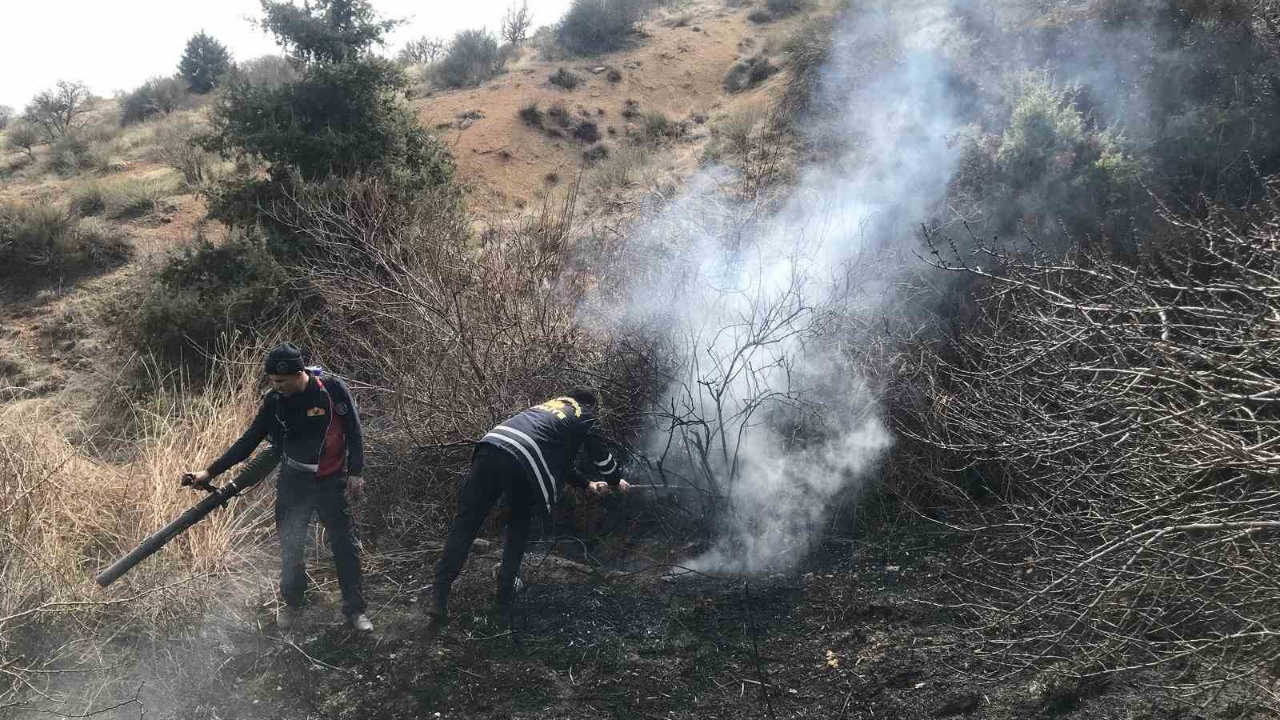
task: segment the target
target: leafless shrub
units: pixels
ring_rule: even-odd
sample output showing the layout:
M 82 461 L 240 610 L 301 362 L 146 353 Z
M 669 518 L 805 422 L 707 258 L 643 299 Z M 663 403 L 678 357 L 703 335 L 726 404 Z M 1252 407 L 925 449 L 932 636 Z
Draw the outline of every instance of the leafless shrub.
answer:
M 533 22 L 533 16 L 528 6 L 527 0 L 522 0 L 519 7 L 513 2 L 508 8 L 503 18 L 500 28 L 500 36 L 505 44 L 517 45 L 526 39 Z
M 938 262 L 939 266 L 976 280 L 982 288 L 975 330 L 932 355 L 931 403 L 915 417 L 924 439 L 954 455 L 957 490 L 982 491 L 998 501 L 994 510 L 975 510 L 960 524 L 977 536 L 972 558 L 956 576 L 995 590 L 994 602 L 962 605 L 985 629 L 1007 628 L 986 636 L 987 659 L 1001 672 L 1049 670 L 1063 677 L 1097 679 L 1127 671 L 1165 669 L 1160 687 L 1189 699 L 1256 690 L 1266 708 L 1280 709 L 1280 698 L 1266 684 L 1280 657 L 1277 640 L 1280 588 L 1280 494 L 1272 482 L 1280 459 L 1275 451 L 1280 415 L 1280 211 L 1273 179 L 1267 208 L 1242 221 L 1220 212 L 1200 221 L 1163 214 L 1173 237 L 1155 257 L 1134 265 L 1083 252 L 1060 262 L 1033 254 L 1013 254 L 979 243 L 973 262 Z
M 361 330 L 347 334 L 337 351 L 375 383 L 395 383 L 377 391 L 396 420 L 387 442 L 403 462 L 413 461 L 400 475 L 402 484 L 386 493 L 387 504 L 374 510 L 391 531 L 404 526 L 446 528 L 463 468 L 460 462 L 421 463 L 422 456 L 465 459 L 471 443 L 509 413 L 538 403 L 570 383 L 587 381 L 605 391 L 614 424 L 636 412 L 616 397 L 615 388 L 635 392 L 635 378 L 618 378 L 611 367 L 619 361 L 607 342 L 580 325 L 575 308 L 593 279 L 582 254 L 590 251 L 569 242 L 578 184 L 550 195 L 539 211 L 486 232 L 477 246 L 459 196 L 446 191 L 401 204 L 379 179 L 357 179 L 310 188 L 270 211 L 275 219 L 309 239 L 316 249 L 306 273 L 325 296 L 337 323 Z M 412 510 L 405 507 L 405 497 L 418 503 Z M 433 468 L 425 478 L 420 467 Z
M 53 88 L 42 91 L 35 96 L 24 111 L 24 119 L 42 128 L 51 143 L 70 132 L 84 127 L 88 121 L 87 115 L 93 108 L 93 101 L 90 91 L 84 83 L 59 80 Z
M 444 40 L 423 36 L 416 39 L 408 41 L 404 47 L 399 51 L 396 57 L 397 61 L 403 65 L 429 65 L 442 58 L 447 46 Z

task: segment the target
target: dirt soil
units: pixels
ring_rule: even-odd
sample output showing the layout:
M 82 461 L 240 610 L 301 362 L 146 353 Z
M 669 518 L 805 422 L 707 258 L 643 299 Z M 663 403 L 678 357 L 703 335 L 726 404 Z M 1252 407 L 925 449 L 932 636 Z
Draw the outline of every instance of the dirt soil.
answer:
M 300 628 L 284 639 L 270 629 L 270 610 L 260 611 L 250 631 L 209 663 L 218 670 L 190 689 L 174 718 L 312 718 L 325 720 L 443 718 L 946 718 L 1184 718 L 1126 685 L 1114 684 L 1092 695 L 1044 699 L 1031 682 L 1015 680 L 987 686 L 967 674 L 975 662 L 971 646 L 954 628 L 955 615 L 930 603 L 945 600 L 941 579 L 955 550 L 944 538 L 918 527 L 876 544 L 829 543 L 818 548 L 798 570 L 748 581 L 687 574 L 672 581 L 635 558 L 647 554 L 641 547 L 612 547 L 641 571 L 599 573 L 540 549 L 525 557 L 529 584 L 509 624 L 489 607 L 498 549 L 483 542 L 454 591 L 452 623 L 437 641 L 424 641 L 417 590 L 427 576 L 434 552 L 424 551 L 377 557 L 367 579 L 375 631 L 370 637 L 354 633 L 338 623 L 337 599 L 327 561 L 314 565 L 317 578 L 328 578 Z
M 526 48 L 522 59 L 510 65 L 507 72 L 477 88 L 437 92 L 414 102 L 421 123 L 450 144 L 462 179 L 473 187 L 477 206 L 495 214 L 514 212 L 537 202 L 539 195 L 556 182 L 571 181 L 583 167 L 583 151 L 590 145 L 568 137 L 557 138 L 522 122 L 517 113 L 528 102 L 536 102 L 544 111 L 554 103 L 563 103 L 575 119 L 595 121 L 605 146 L 617 149 L 639 121 L 622 115 L 631 99 L 640 113 L 661 111 L 673 120 L 704 119 L 738 106 L 760 102 L 777 94 L 781 76 L 743 93 L 728 96 L 721 86 L 725 73 L 738 60 L 780 47 L 782 38 L 799 22 L 798 17 L 761 25 L 747 20 L 751 7 L 729 8 L 707 1 L 650 21 L 650 36 L 636 42 L 635 47 L 593 58 L 539 61 L 536 48 Z M 699 127 L 681 144 L 661 158 L 662 170 L 682 178 L 695 168 L 706 129 Z M 579 75 L 583 82 L 571 91 L 551 83 L 549 79 L 560 67 Z M 617 81 L 610 81 L 610 70 L 621 74 Z M 548 183 L 549 173 L 560 179 Z

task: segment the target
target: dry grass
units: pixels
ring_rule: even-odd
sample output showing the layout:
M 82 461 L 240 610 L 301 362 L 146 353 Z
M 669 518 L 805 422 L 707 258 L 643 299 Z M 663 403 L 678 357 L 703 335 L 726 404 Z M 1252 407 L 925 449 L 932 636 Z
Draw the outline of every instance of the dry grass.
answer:
M 598 189 L 604 191 L 626 188 L 644 182 L 652 159 L 652 153 L 646 146 L 625 146 L 606 160 L 599 163 L 590 175 L 592 184 Z
M 179 191 L 178 184 L 171 179 L 141 179 L 125 177 L 112 179 L 91 179 L 80 182 L 69 190 L 70 207 L 82 216 L 87 217 L 101 215 L 116 219 L 141 217 L 152 212 L 160 200 Z
M 109 464 L 96 458 L 90 441 L 80 448 L 72 443 L 65 428 L 75 424 L 53 404 L 15 403 L 0 409 L 0 674 L 0 706 L 39 689 L 50 677 L 29 675 L 22 670 L 25 663 L 4 664 L 23 655 L 54 661 L 44 669 L 61 667 L 60 648 L 92 645 L 123 634 L 152 634 L 172 622 L 188 619 L 218 595 L 210 579 L 252 567 L 251 558 L 269 527 L 270 492 L 255 491 L 247 502 L 238 502 L 208 517 L 104 591 L 94 584 L 92 576 L 200 499 L 198 495 L 177 486 L 182 471 L 208 462 L 241 432 L 257 406 L 256 364 L 219 363 L 220 372 L 201 395 L 179 392 L 126 408 L 135 429 L 128 464 Z

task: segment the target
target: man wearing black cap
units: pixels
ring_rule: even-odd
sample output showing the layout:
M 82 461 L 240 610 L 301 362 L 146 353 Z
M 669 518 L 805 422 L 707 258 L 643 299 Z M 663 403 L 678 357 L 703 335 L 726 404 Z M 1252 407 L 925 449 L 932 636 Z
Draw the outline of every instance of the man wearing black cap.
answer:
M 434 639 L 448 621 L 447 603 L 453 581 L 459 576 L 479 529 L 489 511 L 504 494 L 512 510 L 497 580 L 496 603 L 502 612 L 508 611 L 521 585 L 518 574 L 527 543 L 532 514 L 551 511 L 565 482 L 597 495 L 628 491 L 630 486 L 618 473 L 618 463 L 602 439 L 595 392 L 585 388 L 575 388 L 564 395 L 519 413 L 494 428 L 475 445 L 470 476 L 462 488 L 458 512 L 453 521 L 441 555 L 434 569 L 434 583 L 422 590 L 429 619 L 426 636 Z M 590 482 L 573 467 L 580 448 L 585 448 L 600 481 Z
M 265 438 L 282 451 L 275 512 L 282 550 L 281 591 L 284 604 L 277 618 L 280 629 L 290 630 L 303 603 L 307 582 L 304 564 L 305 541 L 311 514 L 318 513 L 330 539 L 343 600 L 343 612 L 351 626 L 363 632 L 372 631 L 361 589 L 361 569 L 349 505 L 363 494 L 363 432 L 356 404 L 345 384 L 337 377 L 307 370 L 299 348 L 285 342 L 268 353 L 265 368 L 272 388 L 264 397 L 252 424 L 227 451 L 204 470 L 191 473 L 197 483 L 208 481 L 248 458 Z

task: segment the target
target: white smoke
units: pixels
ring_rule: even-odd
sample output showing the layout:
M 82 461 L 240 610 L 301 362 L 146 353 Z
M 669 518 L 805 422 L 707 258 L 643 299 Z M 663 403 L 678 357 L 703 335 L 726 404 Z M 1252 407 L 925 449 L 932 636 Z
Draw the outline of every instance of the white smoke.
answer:
M 839 153 L 804 170 L 792 192 L 769 217 L 748 223 L 755 208 L 732 204 L 723 192 L 730 170 L 713 167 L 691 180 L 685 193 L 630 240 L 644 258 L 624 302 L 627 322 L 665 330 L 678 362 L 678 374 L 667 391 L 665 416 L 649 439 L 648 454 L 686 482 L 699 486 L 722 501 L 722 529 L 711 551 L 685 564 L 701 571 L 752 573 L 789 566 L 801 557 L 824 524 L 835 501 L 856 492 L 893 443 L 872 390 L 859 372 L 850 318 L 872 318 L 892 302 L 897 262 L 877 260 L 928 216 L 938 216 L 959 157 L 951 141 L 961 129 L 951 113 L 941 49 L 946 47 L 953 22 L 937 2 L 872 1 L 842 18 L 819 89 L 818 105 L 839 107 L 838 120 L 813 130 L 825 146 L 837 137 Z

